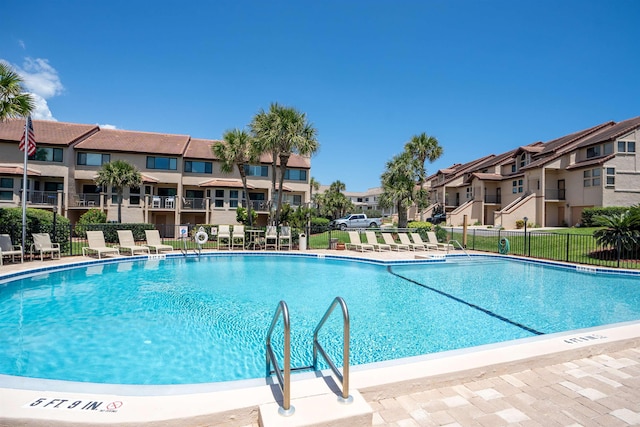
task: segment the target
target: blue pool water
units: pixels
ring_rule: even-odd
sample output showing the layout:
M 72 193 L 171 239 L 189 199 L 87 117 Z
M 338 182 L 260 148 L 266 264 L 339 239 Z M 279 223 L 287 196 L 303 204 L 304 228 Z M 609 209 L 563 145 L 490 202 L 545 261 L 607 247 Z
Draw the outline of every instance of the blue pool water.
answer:
M 477 258 L 474 262 L 383 265 L 341 260 L 282 256 L 215 256 L 198 259 L 175 258 L 107 263 L 37 275 L 0 284 L 0 374 L 88 382 L 124 384 L 188 384 L 265 377 L 265 336 L 279 300 L 287 301 L 291 318 L 293 366 L 311 365 L 313 329 L 336 296 L 345 298 L 351 317 L 351 364 L 363 364 L 613 323 L 640 319 L 640 278 L 633 276 L 583 273 L 526 262 Z M 336 310 L 319 339 L 341 367 L 342 317 Z M 278 349 L 282 340 L 281 325 L 272 339 Z

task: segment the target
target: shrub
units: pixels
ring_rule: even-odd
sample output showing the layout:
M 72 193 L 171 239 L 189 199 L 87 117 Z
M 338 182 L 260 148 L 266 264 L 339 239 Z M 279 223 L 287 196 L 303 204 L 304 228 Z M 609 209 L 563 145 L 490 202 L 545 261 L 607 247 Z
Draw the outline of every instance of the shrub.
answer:
M 117 243 L 118 241 L 117 230 L 131 230 L 135 241 L 142 241 L 146 240 L 145 230 L 150 230 L 155 229 L 155 225 L 148 223 L 98 223 L 96 224 L 85 224 L 81 226 L 86 235 L 86 231 L 90 231 L 99 230 L 103 231 L 105 242 L 110 243 Z
M 106 223 L 107 219 L 106 213 L 98 209 L 90 209 L 81 216 L 76 224 L 75 231 L 75 235 L 81 238 L 86 238 L 86 224 L 101 224 Z
M 68 253 L 70 248 L 70 233 L 71 227 L 68 219 L 60 215 L 56 215 L 56 224 L 55 235 L 53 235 L 53 219 L 54 215 L 52 211 L 32 208 L 27 208 L 26 213 L 26 241 L 23 245 L 25 252 L 29 251 L 30 247 L 33 242 L 32 237 L 32 233 L 50 233 L 52 242 L 60 243 L 61 253 Z M 0 208 L 0 234 L 9 234 L 14 244 L 22 244 L 22 208 Z
M 630 209 L 627 207 L 596 207 L 594 208 L 586 208 L 582 211 L 581 220 L 581 226 L 586 227 L 593 227 L 597 226 L 594 220 L 594 216 L 612 216 L 619 215 L 623 214 Z
M 517 229 L 520 229 L 524 227 L 525 223 L 525 221 L 521 219 L 517 220 L 516 220 L 515 224 Z

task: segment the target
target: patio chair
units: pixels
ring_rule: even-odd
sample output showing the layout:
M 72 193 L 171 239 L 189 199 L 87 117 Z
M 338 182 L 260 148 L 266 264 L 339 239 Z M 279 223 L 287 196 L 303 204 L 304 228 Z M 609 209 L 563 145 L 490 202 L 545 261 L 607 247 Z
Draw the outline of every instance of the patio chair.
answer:
M 163 244 L 158 230 L 154 229 L 155 230 L 145 230 L 146 240 L 146 246 L 151 250 L 155 250 L 156 254 L 163 250 L 167 250 L 172 251 L 174 250 L 173 246 L 169 245 Z
M 391 250 L 391 246 L 389 244 L 383 243 L 378 243 L 376 235 L 374 231 L 365 231 L 365 235 L 367 240 L 367 244 L 369 244 L 379 251 L 386 250 Z
M 265 249 L 269 249 L 270 245 L 273 249 L 277 250 L 278 248 L 278 241 L 277 228 L 274 226 L 268 226 L 266 227 L 265 238 Z
M 421 244 L 416 243 L 411 241 L 406 233 L 398 233 L 398 236 L 401 243 L 405 245 L 409 246 L 410 249 L 415 251 L 418 250 L 426 250 L 426 246 Z
M 119 243 L 119 248 L 118 248 L 120 252 L 127 252 L 133 256 L 136 252 L 140 252 L 150 254 L 150 250 L 149 247 L 142 245 L 136 245 L 133 235 L 132 230 L 117 230 L 118 237 Z
M 453 245 L 445 243 L 438 242 L 436 234 L 432 231 L 428 231 L 427 233 L 427 237 L 429 241 L 429 243 L 435 244 L 438 250 L 444 250 L 448 251 L 453 249 Z
M 382 232 L 381 234 L 385 243 L 389 245 L 390 245 L 391 249 L 395 249 L 397 251 L 404 250 L 408 250 L 410 249 L 408 245 L 396 243 L 393 238 L 392 234 L 387 232 Z
M 241 250 L 245 248 L 245 232 L 244 225 L 234 225 L 233 227 L 231 241 L 231 249 L 239 246 Z
M 14 245 L 9 234 L 0 234 L 0 265 L 3 265 L 3 261 L 4 257 L 11 257 L 13 263 L 15 261 L 15 257 L 19 256 L 22 264 L 24 262 L 23 255 L 23 249 L 21 245 Z
M 350 242 L 346 244 L 347 249 L 351 249 L 358 250 L 362 252 L 369 250 L 374 251 L 375 249 L 373 245 L 366 243 L 362 243 L 360 239 L 359 232 L 355 231 L 348 231 Z
M 226 243 L 227 249 L 231 249 L 231 243 L 232 245 L 230 226 L 228 225 L 220 225 L 218 229 L 217 239 L 217 243 L 218 249 L 221 249 L 221 242 L 224 242 L 226 239 Z
M 119 250 L 115 247 L 108 247 L 105 242 L 103 231 L 99 230 L 97 231 L 86 231 L 87 235 L 88 247 L 83 247 L 82 250 L 83 256 L 87 256 L 91 254 L 97 254 L 100 260 L 102 254 L 112 254 L 119 255 Z
M 420 234 L 416 232 L 411 232 L 410 235 L 412 239 L 415 243 L 420 244 L 425 246 L 427 250 L 433 249 L 437 249 L 437 244 L 434 244 L 430 242 L 424 242 L 422 239 Z
M 281 250 L 285 247 L 289 250 L 291 250 L 292 238 L 291 231 L 291 227 L 287 226 L 282 226 L 280 230 L 280 233 L 278 237 L 278 249 Z
M 34 254 L 39 254 L 42 262 L 44 258 L 44 254 L 49 253 L 51 254 L 51 260 L 55 259 L 56 252 L 60 260 L 60 245 L 57 243 L 52 243 L 49 233 L 32 233 L 33 243 L 30 250 L 33 259 Z
M 153 196 L 152 199 L 152 208 L 160 208 L 161 206 L 161 198 L 158 196 Z

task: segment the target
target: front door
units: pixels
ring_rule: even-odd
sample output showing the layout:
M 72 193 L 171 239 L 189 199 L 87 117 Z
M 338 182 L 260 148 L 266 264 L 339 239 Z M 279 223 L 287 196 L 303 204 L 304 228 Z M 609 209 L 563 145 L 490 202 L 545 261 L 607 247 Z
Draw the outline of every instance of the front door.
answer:
M 563 179 L 557 181 L 558 196 L 558 200 L 564 200 L 566 199 L 565 188 L 565 180 Z

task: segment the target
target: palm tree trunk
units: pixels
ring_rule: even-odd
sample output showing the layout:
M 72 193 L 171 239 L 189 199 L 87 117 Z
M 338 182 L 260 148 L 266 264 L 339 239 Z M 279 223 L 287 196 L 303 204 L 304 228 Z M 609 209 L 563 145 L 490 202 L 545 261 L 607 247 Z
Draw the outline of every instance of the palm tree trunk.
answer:
M 117 194 L 118 208 L 118 223 L 122 223 L 121 212 L 121 208 L 123 199 L 123 195 L 122 192 L 118 192 Z
M 253 227 L 252 210 L 251 202 L 249 197 L 246 174 L 244 169 L 245 165 L 237 164 L 237 165 L 243 186 L 244 191 L 247 204 L 247 213 L 249 225 L 251 227 Z
M 291 153 L 286 153 L 284 154 L 280 154 L 279 159 L 280 157 L 280 172 L 279 183 L 278 198 L 276 212 L 276 223 L 280 223 L 280 215 L 284 190 L 283 189 L 283 183 L 288 161 Z

